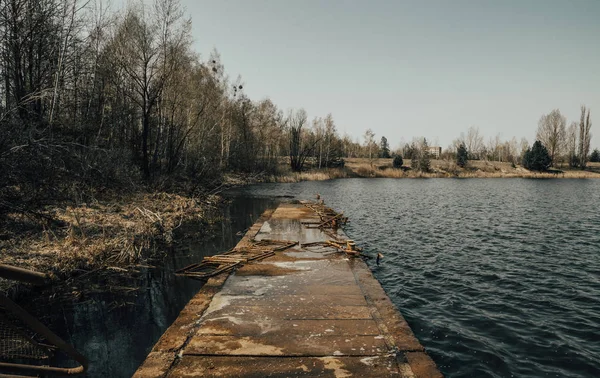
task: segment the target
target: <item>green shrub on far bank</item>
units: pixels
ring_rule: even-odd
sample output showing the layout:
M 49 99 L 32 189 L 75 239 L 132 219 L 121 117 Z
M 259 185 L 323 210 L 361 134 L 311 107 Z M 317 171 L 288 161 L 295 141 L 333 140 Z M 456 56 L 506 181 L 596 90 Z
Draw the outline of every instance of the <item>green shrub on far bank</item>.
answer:
M 401 155 L 396 155 L 393 160 L 393 167 L 396 168 L 401 168 L 403 164 L 403 159 Z
M 468 153 L 466 147 L 462 144 L 461 143 L 457 150 L 456 159 L 456 164 L 459 166 L 463 168 L 466 166 L 468 159 Z
M 526 169 L 538 171 L 545 171 L 552 165 L 552 160 L 545 146 L 538 140 L 533 144 L 532 148 L 528 148 L 525 153 L 523 157 L 523 165 Z

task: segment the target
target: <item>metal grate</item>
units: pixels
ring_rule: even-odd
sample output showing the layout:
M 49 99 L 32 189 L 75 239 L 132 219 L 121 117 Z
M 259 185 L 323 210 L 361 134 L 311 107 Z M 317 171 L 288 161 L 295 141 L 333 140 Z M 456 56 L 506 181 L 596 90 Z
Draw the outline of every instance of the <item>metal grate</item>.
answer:
M 10 371 L 44 373 L 66 375 L 81 374 L 87 370 L 88 363 L 85 357 L 55 334 L 29 313 L 0 292 L 0 368 L 2 372 Z M 0 278 L 42 285 L 46 283 L 49 275 L 12 266 L 0 264 Z M 52 366 L 47 366 L 48 361 L 58 349 L 76 361 L 81 365 L 71 368 L 67 368 Z M 4 376 L 1 372 L 0 376 Z
M 37 339 L 39 337 L 19 320 L 0 308 L 0 361 L 13 361 L 26 359 L 33 360 L 47 360 L 54 354 L 50 347 L 43 344 Z

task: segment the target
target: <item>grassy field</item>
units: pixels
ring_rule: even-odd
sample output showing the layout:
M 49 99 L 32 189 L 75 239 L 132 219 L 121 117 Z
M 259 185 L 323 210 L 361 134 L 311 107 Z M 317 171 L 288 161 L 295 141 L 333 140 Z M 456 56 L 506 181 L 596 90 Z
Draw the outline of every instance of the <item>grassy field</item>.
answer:
M 431 172 L 420 172 L 410 169 L 410 162 L 405 161 L 403 169 L 394 169 L 392 163 L 392 159 L 382 159 L 350 158 L 345 160 L 345 168 L 310 169 L 304 172 L 298 173 L 291 172 L 286 164 L 282 164 L 280 175 L 267 176 L 264 181 L 271 182 L 292 182 L 354 177 L 377 178 L 436 178 L 440 177 L 459 178 L 514 178 L 518 177 L 527 178 L 600 178 L 600 163 L 590 163 L 586 170 L 564 168 L 560 167 L 551 172 L 541 172 L 530 171 L 520 166 L 513 166 L 510 162 L 470 161 L 466 168 L 458 167 L 454 161 L 439 160 L 431 159 Z

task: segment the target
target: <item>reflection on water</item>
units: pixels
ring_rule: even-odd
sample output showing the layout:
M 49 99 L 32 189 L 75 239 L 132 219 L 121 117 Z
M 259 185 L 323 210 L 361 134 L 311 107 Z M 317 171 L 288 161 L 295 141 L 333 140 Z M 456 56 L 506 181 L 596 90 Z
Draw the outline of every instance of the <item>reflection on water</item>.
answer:
M 238 192 L 240 196 L 292 195 L 304 199 L 320 193 L 329 205 L 350 217 L 346 233 L 370 254 L 381 252 L 385 256 L 380 267 L 372 266 L 375 275 L 444 374 L 450 377 L 600 377 L 600 180 L 454 179 L 397 180 L 391 179 L 345 179 L 321 182 L 257 185 Z
M 210 241 L 199 243 L 191 238 L 185 238 L 177 247 L 175 252 L 158 269 L 142 269 L 140 274 L 134 275 L 121 283 L 124 287 L 139 288 L 135 291 L 121 290 L 112 290 L 110 294 L 100 293 L 81 298 L 75 304 L 71 301 L 51 301 L 52 309 L 27 306 L 28 310 L 42 317 L 43 321 L 62 337 L 73 345 L 91 361 L 87 377 L 130 377 L 145 358 L 154 344 L 174 320 L 185 305 L 202 286 L 200 282 L 188 278 L 174 276 L 173 271 L 195 262 L 199 262 L 204 257 L 232 248 L 241 239 L 241 235 L 265 210 L 276 206 L 276 200 L 265 198 L 234 198 L 223 214 L 227 221 L 223 222 L 218 236 Z M 193 234 L 196 230 L 184 230 Z M 102 287 L 103 281 L 95 282 Z M 65 360 L 58 364 L 69 364 Z

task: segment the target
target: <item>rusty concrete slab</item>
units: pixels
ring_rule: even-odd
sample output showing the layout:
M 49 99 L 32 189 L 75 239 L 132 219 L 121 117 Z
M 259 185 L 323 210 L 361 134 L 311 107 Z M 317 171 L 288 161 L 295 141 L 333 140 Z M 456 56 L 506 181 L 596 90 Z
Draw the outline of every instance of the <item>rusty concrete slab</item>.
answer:
M 302 305 L 288 306 L 236 306 L 228 304 L 221 308 L 212 310 L 208 309 L 209 313 L 202 317 L 200 321 L 229 317 L 234 317 L 240 319 L 244 319 L 265 318 L 287 320 L 328 319 L 372 319 L 371 310 L 368 306 L 345 306 L 331 305 L 324 303 L 320 306 L 311 307 Z M 223 295 L 219 300 L 229 297 Z M 214 300 L 218 300 L 215 296 Z
M 410 371 L 408 365 L 398 367 L 396 360 L 393 356 L 359 357 L 339 357 L 335 356 L 321 357 L 292 357 L 284 358 L 262 357 L 233 357 L 211 356 L 186 356 L 173 370 L 168 377 L 242 377 L 253 378 L 274 377 L 322 377 L 326 378 L 355 376 L 360 377 L 402 377 L 400 371 Z
M 209 285 L 200 291 L 158 342 L 146 361 L 136 373 L 135 377 L 232 376 L 240 377 L 295 376 L 368 377 L 372 376 L 437 377 L 441 375 L 408 326 L 362 260 L 347 257 L 344 253 L 319 253 L 301 244 L 329 240 L 329 236 L 317 228 L 307 228 L 302 222 L 318 223 L 321 219 L 313 210 L 301 204 L 285 204 L 264 215 L 250 229 L 237 247 L 251 244 L 252 240 L 273 239 L 299 241 L 299 245 L 261 261 L 249 264 L 230 274 L 223 274 L 210 280 Z M 338 231 L 336 235 L 345 239 L 343 232 Z
M 356 285 L 351 286 L 347 285 L 312 284 L 306 285 L 307 281 L 303 279 L 296 280 L 291 274 L 287 276 L 282 276 L 264 277 L 256 276 L 252 278 L 232 276 L 228 282 L 231 285 L 226 285 L 222 290 L 222 295 L 242 295 L 267 296 L 298 295 L 311 295 L 309 294 L 334 296 L 343 295 L 363 295 L 361 289 Z M 297 285 L 304 283 L 301 287 Z
M 307 229 L 301 224 L 302 220 L 299 219 L 289 220 L 281 218 L 277 219 L 269 219 L 271 220 L 265 222 L 256 236 L 256 240 L 268 239 L 285 240 L 294 240 L 303 243 L 308 243 L 325 241 L 323 234 L 319 229 Z
M 230 305 L 235 306 L 243 305 L 260 306 L 285 306 L 301 304 L 304 306 L 319 306 L 325 303 L 331 303 L 331 298 L 329 295 L 313 294 L 306 294 L 304 295 L 274 295 L 270 296 L 242 295 L 232 295 L 227 298 Z M 367 306 L 366 298 L 362 295 L 341 295 L 336 298 L 336 305 L 345 306 Z
M 184 350 L 184 354 L 197 355 L 235 355 L 258 356 L 375 356 L 388 351 L 383 336 L 379 335 L 374 335 L 365 336 L 361 335 L 341 336 L 318 335 L 310 333 L 301 335 L 294 335 L 278 334 L 254 336 L 213 336 L 195 335 Z
M 232 317 L 222 317 L 224 318 L 207 319 L 202 322 L 200 327 L 197 332 L 197 335 L 236 335 L 240 336 L 269 335 L 273 334 L 284 335 L 334 335 L 338 336 L 365 335 L 378 336 L 380 332 L 378 325 L 373 319 L 301 319 L 289 320 L 271 319 L 267 320 L 259 318 L 244 321 L 238 318 Z

